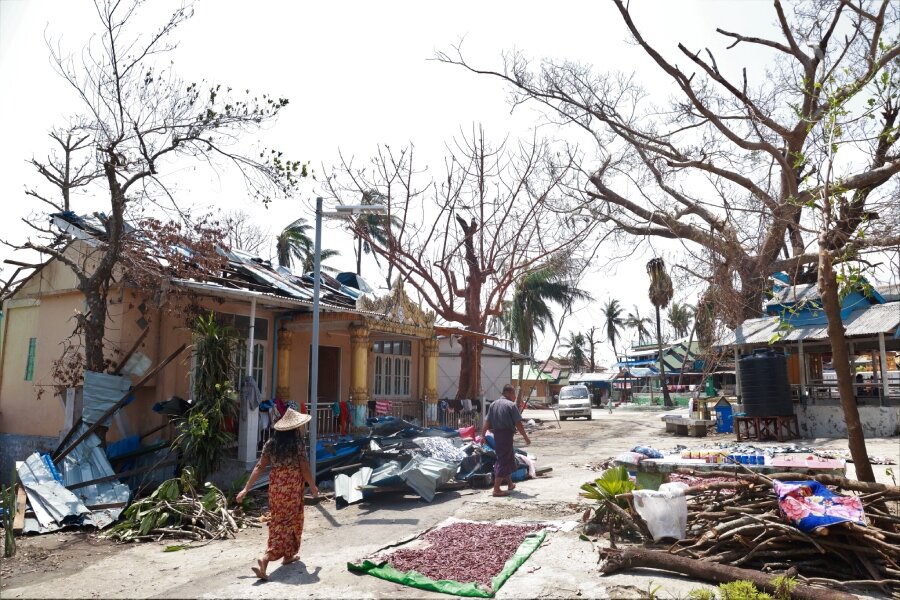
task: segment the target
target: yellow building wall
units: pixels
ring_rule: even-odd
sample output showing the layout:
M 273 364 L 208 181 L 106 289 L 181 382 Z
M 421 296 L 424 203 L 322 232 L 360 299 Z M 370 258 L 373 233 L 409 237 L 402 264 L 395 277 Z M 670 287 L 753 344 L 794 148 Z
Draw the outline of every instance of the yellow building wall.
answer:
M 308 404 L 309 366 L 312 335 L 306 324 L 300 329 L 292 331 L 293 335 L 290 362 L 290 400 L 300 403 Z M 352 321 L 327 324 L 330 329 L 320 331 L 320 347 L 337 347 L 340 352 L 340 370 L 333 375 L 339 377 L 340 400 L 349 400 L 351 376 L 351 342 L 347 329 Z M 421 400 L 423 395 L 424 377 L 424 359 L 421 355 L 421 340 L 408 340 L 411 344 L 410 400 Z M 367 385 L 371 401 L 373 390 L 374 364 L 374 355 L 371 349 L 372 343 L 377 340 L 392 340 L 396 338 L 376 332 L 372 332 L 369 347 L 367 367 Z
M 37 399 L 36 386 L 40 382 L 41 364 L 40 356 L 43 349 L 39 335 L 41 311 L 40 305 L 20 305 L 13 302 L 7 304 L 5 314 L 4 359 L 2 365 L 2 382 L 0 386 L 0 431 L 52 436 L 58 434 L 62 421 L 59 401 L 51 389 Z M 33 375 L 32 381 L 25 380 L 29 343 L 30 338 L 37 338 Z
M 0 431 L 25 435 L 57 436 L 64 425 L 64 395 L 60 395 L 52 379 L 53 362 L 60 358 L 66 338 L 70 337 L 75 326 L 74 315 L 84 307 L 83 296 L 71 288 L 75 279 L 70 270 L 53 261 L 24 285 L 8 303 L 4 318 L 4 350 L 0 359 Z M 154 309 L 136 290 L 111 290 L 106 333 L 106 357 L 117 364 L 134 345 L 142 332 L 140 318 L 146 319 L 150 330 L 137 349 L 151 359 L 151 369 L 185 342 L 189 347 L 158 374 L 135 392 L 136 399 L 120 412 L 134 433 L 142 434 L 164 423 L 166 418 L 152 411 L 152 405 L 176 395 L 190 400 L 191 336 L 185 312 Z M 274 317 L 270 310 L 257 309 L 257 318 L 268 319 L 268 338 L 265 342 L 263 373 L 265 395 L 271 396 L 271 369 L 273 357 Z M 221 302 L 211 298 L 199 301 L 211 311 L 250 316 L 250 303 Z M 29 337 L 38 338 L 33 382 L 24 381 Z M 114 422 L 106 439 L 113 441 L 123 436 Z M 80 346 L 80 339 L 74 338 L 72 342 Z M 39 396 L 37 392 L 42 388 L 46 391 Z

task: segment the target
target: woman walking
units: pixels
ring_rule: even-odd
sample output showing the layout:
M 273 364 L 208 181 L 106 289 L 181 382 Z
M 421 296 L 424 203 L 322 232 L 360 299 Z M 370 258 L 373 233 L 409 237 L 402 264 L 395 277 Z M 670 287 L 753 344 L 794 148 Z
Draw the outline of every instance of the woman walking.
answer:
M 310 416 L 288 408 L 285 413 L 274 425 L 274 436 L 264 444 L 261 456 L 243 489 L 236 495 L 236 501 L 240 503 L 265 469 L 271 464 L 272 468 L 269 474 L 269 505 L 271 516 L 266 551 L 252 569 L 257 577 L 264 580 L 268 579 L 267 571 L 268 563 L 282 558 L 282 564 L 289 564 L 298 560 L 304 521 L 304 484 L 308 485 L 313 498 L 319 494 L 300 436 L 300 428 L 311 420 Z

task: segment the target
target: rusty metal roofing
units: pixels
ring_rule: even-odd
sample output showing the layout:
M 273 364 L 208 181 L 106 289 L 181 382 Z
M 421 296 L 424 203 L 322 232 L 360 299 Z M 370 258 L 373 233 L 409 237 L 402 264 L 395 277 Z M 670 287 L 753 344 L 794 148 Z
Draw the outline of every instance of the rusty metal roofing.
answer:
M 273 266 L 271 262 L 237 249 L 226 251 L 218 250 L 228 261 L 221 271 L 200 276 L 201 281 L 174 280 L 181 287 L 192 287 L 198 291 L 223 295 L 225 290 L 246 292 L 252 296 L 267 297 L 273 305 L 279 305 L 275 298 L 287 299 L 290 306 L 311 306 L 313 298 L 313 283 L 311 277 L 293 274 L 289 269 Z M 97 215 L 77 215 L 70 211 L 51 214 L 54 225 L 63 233 L 91 242 L 104 239 L 106 234 L 103 219 Z M 323 276 L 320 288 L 320 303 L 324 310 L 348 309 L 355 312 L 356 302 L 355 292 L 332 278 Z M 192 256 L 192 250 L 176 244 L 173 248 L 188 256 Z M 126 228 L 133 229 L 130 224 L 125 223 Z M 144 243 L 151 244 L 149 240 L 144 239 Z
M 249 290 L 238 288 L 231 288 L 216 284 L 177 279 L 172 282 L 178 286 L 204 295 L 241 301 L 248 301 L 255 298 L 259 303 L 268 306 L 291 309 L 312 309 L 313 301 L 280 295 L 272 293 Z M 375 312 L 356 309 L 352 307 L 336 305 L 320 300 L 319 305 L 321 312 L 343 312 L 375 318 L 384 318 L 383 314 Z
M 735 331 L 725 334 L 716 345 L 725 346 L 767 344 L 777 333 L 781 332 L 781 341 L 820 340 L 828 340 L 827 325 L 803 325 L 780 330 L 781 321 L 778 316 L 745 320 Z M 890 303 L 873 305 L 853 311 L 843 320 L 847 337 L 869 337 L 882 333 L 894 337 L 900 336 L 900 301 Z

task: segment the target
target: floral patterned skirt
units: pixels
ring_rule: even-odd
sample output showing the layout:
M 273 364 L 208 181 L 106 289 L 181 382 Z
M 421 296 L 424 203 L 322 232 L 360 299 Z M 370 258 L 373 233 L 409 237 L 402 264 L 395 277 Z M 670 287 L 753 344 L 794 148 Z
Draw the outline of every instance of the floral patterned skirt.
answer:
M 268 541 L 266 553 L 270 561 L 291 557 L 299 552 L 304 522 L 304 483 L 299 468 L 276 467 L 271 468 L 269 476 L 269 505 L 271 518 L 268 524 Z

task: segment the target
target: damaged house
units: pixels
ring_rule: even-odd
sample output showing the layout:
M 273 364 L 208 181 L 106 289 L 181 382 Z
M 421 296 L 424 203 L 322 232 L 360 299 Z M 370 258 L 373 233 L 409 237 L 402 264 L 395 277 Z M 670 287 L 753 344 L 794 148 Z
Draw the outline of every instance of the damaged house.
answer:
M 234 327 L 242 338 L 234 357 L 239 368 L 233 376 L 236 391 L 251 376 L 262 400 L 292 400 L 308 411 L 313 294 L 312 277 L 295 275 L 289 270 L 243 252 L 230 251 L 221 271 L 200 279 L 163 278 L 154 289 L 137 289 L 120 276 L 111 292 L 104 351 L 113 371 L 123 373 L 127 388 L 192 338 L 183 304 L 173 305 L 174 297 L 189 298 L 190 306 Z M 325 434 L 335 423 L 333 403 L 349 401 L 351 429 L 363 428 L 366 418 L 377 413 L 427 421 L 435 419 L 438 394 L 438 345 L 434 328 L 434 314 L 424 312 L 408 298 L 399 284 L 384 298 L 372 299 L 332 278 L 323 275 L 320 299 L 319 422 Z M 73 333 L 75 312 L 84 310 L 84 299 L 72 271 L 59 260 L 49 259 L 17 283 L 3 299 L 3 317 L 0 329 L 0 479 L 8 479 L 15 461 L 22 461 L 35 451 L 51 452 L 82 416 L 83 397 L 56 379 L 80 341 Z M 187 350 L 132 392 L 133 399 L 112 417 L 106 437 L 107 444 L 129 437 L 171 439 L 173 430 L 166 416 L 152 409 L 176 396 L 191 401 L 192 355 Z M 233 426 L 238 442 L 229 463 L 241 469 L 252 467 L 271 421 L 255 407 L 242 406 L 240 421 Z M 66 254 L 83 261 L 104 231 L 101 220 L 62 212 L 53 216 L 53 225 L 70 236 Z

